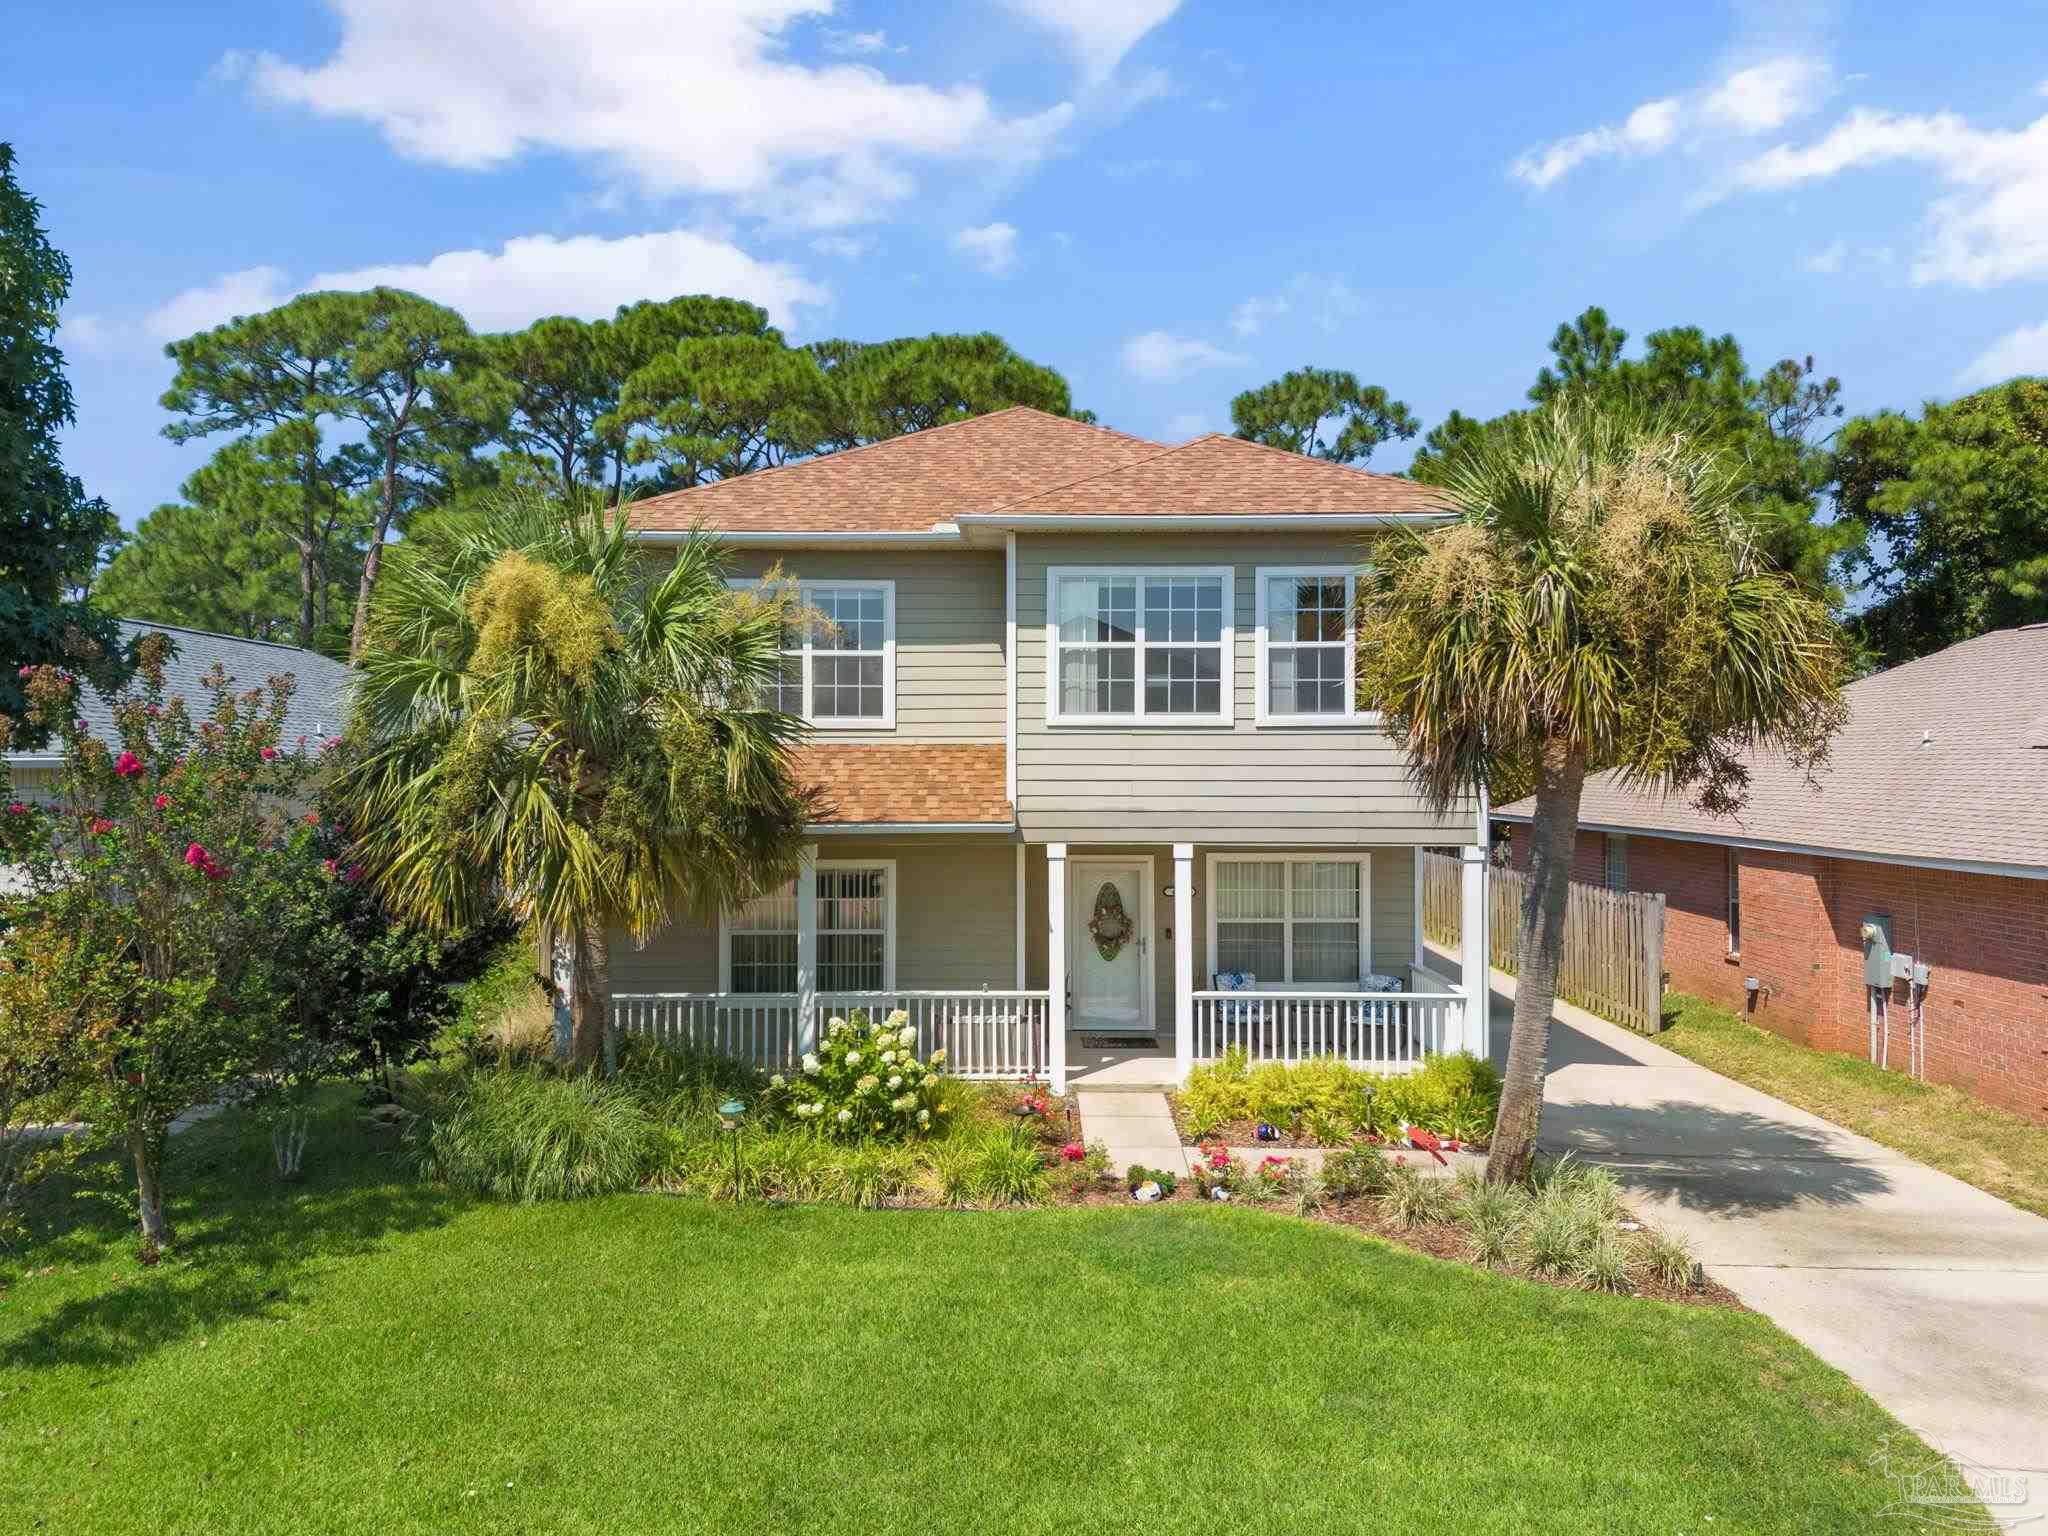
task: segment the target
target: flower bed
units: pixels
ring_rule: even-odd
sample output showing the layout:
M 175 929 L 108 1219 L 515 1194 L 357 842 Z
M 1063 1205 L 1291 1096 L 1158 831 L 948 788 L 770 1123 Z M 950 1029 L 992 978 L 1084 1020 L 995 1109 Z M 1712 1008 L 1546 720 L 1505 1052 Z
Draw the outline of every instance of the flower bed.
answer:
M 1482 1146 L 1490 1133 L 1498 1107 L 1500 1080 L 1491 1066 L 1467 1054 L 1430 1057 L 1417 1073 L 1389 1075 L 1369 1073 L 1332 1058 L 1252 1067 L 1240 1051 L 1194 1068 L 1184 1089 L 1169 1098 L 1183 1145 L 1194 1146 L 1213 1140 L 1240 1146 L 1266 1145 L 1279 1149 L 1338 1149 L 1358 1143 L 1387 1146 L 1405 1143 L 1412 1126 L 1447 1143 Z

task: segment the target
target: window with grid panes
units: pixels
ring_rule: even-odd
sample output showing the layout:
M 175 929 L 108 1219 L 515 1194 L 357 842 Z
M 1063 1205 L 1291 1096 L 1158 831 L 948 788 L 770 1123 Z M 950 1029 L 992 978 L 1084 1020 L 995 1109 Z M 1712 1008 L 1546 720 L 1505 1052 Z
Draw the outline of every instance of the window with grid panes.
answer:
M 1227 719 L 1229 661 L 1225 639 L 1228 583 L 1220 573 L 1057 573 L 1053 578 L 1054 686 L 1057 718 Z
M 1215 863 L 1216 947 L 1213 970 L 1247 972 L 1263 983 L 1350 985 L 1360 981 L 1366 892 L 1362 866 L 1355 860 L 1230 858 Z

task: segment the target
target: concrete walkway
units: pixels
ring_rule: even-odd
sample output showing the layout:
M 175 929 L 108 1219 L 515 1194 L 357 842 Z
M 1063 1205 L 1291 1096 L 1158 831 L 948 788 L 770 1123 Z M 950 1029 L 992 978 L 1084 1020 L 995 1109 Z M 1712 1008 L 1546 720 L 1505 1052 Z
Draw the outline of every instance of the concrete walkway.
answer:
M 1963 1465 L 2025 1475 L 2030 1490 L 2025 1506 L 1992 1506 L 1989 1513 L 2011 1524 L 2023 1513 L 2038 1517 L 2022 1528 L 2048 1530 L 2048 1222 L 1822 1119 L 1701 1067 L 1633 1033 L 1562 1003 L 1555 1014 L 1542 1143 L 1549 1152 L 1570 1151 L 1614 1169 L 1645 1218 L 1688 1236 L 1710 1275 L 1849 1377 L 1929 1443 Z M 1497 1059 L 1505 1060 L 1514 979 L 1495 973 L 1493 1042 Z
M 1164 1093 L 1156 1092 L 1082 1090 L 1076 1093 L 1083 1142 L 1101 1141 L 1105 1143 L 1114 1171 L 1120 1174 L 1133 1164 L 1169 1171 L 1179 1176 L 1189 1172 L 1186 1157 Z

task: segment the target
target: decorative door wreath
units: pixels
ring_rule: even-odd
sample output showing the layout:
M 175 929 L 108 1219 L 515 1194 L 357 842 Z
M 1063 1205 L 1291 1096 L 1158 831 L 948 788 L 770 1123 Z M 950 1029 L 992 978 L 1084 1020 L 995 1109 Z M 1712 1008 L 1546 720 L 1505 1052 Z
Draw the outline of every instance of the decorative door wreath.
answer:
M 1106 881 L 1099 889 L 1087 929 L 1104 961 L 1113 962 L 1134 934 L 1135 924 L 1124 908 L 1119 891 L 1114 883 Z

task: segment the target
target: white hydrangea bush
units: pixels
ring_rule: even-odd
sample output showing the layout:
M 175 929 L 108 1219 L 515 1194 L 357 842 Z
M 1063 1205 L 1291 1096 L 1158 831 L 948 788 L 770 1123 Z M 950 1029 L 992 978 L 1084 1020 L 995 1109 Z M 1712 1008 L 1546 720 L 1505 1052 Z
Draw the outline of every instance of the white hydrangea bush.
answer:
M 823 1133 L 845 1139 L 904 1139 L 930 1134 L 945 1111 L 935 1087 L 946 1057 L 942 1048 L 919 1060 L 917 1032 L 902 1009 L 877 1022 L 858 1010 L 849 1018 L 830 1018 L 817 1051 L 804 1055 L 801 1072 L 789 1085 L 790 1112 L 801 1122 L 814 1125 Z

